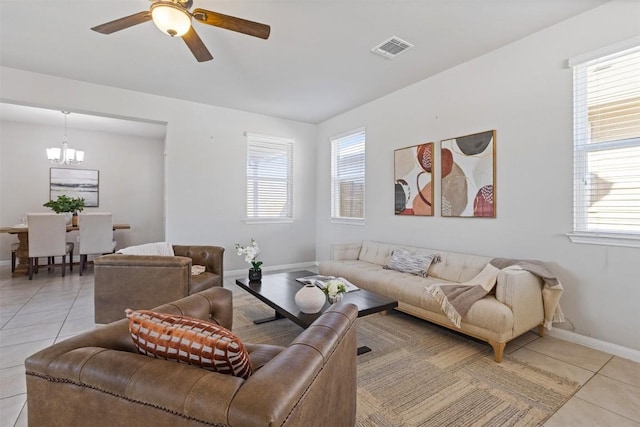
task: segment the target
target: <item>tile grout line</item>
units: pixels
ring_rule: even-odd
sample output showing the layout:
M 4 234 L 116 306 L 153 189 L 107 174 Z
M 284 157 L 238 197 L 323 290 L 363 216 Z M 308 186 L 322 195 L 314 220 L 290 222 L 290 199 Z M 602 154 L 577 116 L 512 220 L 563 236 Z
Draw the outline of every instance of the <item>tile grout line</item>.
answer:
M 43 284 L 39 286 L 38 290 L 31 295 L 27 300 L 27 301 L 22 304 L 21 308 L 16 311 L 16 312 L 12 314 L 8 321 L 3 325 L 0 328 L 0 330 L 4 330 L 4 327 L 13 320 L 13 319 L 24 307 L 26 305 L 39 293 L 46 284 L 47 283 L 43 283 Z
M 22 413 L 25 409 L 27 407 L 27 403 L 26 394 L 25 392 L 25 401 L 21 409 L 18 413 L 18 415 L 15 422 L 14 422 L 13 426 L 16 427 L 18 426 L 18 422 Z
M 84 285 L 85 284 L 81 284 L 79 288 L 67 313 L 55 338 L 54 339 L 54 344 L 55 344 L 60 336 L 61 332 L 69 318 L 70 313 L 72 309 L 78 298 L 78 296 Z

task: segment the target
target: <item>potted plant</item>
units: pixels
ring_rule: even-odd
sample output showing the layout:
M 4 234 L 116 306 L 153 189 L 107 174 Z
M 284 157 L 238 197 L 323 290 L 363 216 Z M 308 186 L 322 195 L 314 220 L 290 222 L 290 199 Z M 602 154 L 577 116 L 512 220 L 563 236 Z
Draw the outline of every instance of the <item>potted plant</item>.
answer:
M 79 197 L 71 198 L 65 195 L 59 195 L 56 200 L 52 200 L 42 205 L 50 208 L 57 213 L 62 213 L 69 214 L 69 217 L 67 221 L 68 224 L 74 222 L 73 225 L 77 225 L 77 213 L 83 211 L 85 206 L 84 198 Z
M 249 281 L 260 281 L 262 276 L 261 265 L 264 264 L 260 261 L 256 261 L 260 251 L 257 243 L 252 237 L 251 244 L 245 247 L 243 247 L 236 243 L 235 245 L 238 256 L 244 256 L 245 261 L 250 264 L 253 267 L 249 269 Z

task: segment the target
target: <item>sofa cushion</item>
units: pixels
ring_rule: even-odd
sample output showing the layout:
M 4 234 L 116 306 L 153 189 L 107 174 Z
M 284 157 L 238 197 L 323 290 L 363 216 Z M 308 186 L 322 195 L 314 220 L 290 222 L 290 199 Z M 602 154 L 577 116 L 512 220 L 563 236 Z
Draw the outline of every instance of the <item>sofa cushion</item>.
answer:
M 393 251 L 384 269 L 390 269 L 426 277 L 430 266 L 437 254 L 422 252 L 412 252 L 402 248 L 396 248 Z
M 385 243 L 376 242 L 368 241 L 363 241 L 358 258 L 359 260 L 368 262 L 382 266 L 385 265 L 395 246 Z
M 219 325 L 193 318 L 153 312 L 146 310 L 137 310 L 125 309 L 129 322 L 129 330 L 135 345 L 139 352 L 151 357 L 172 360 L 202 367 L 206 369 L 247 379 L 253 373 L 248 354 L 242 342 L 227 329 Z

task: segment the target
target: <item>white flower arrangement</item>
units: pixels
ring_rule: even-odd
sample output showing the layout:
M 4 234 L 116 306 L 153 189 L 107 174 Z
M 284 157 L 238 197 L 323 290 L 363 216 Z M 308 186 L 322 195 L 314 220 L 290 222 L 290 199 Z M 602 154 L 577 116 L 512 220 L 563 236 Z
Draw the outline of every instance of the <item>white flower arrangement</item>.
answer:
M 244 261 L 252 265 L 253 270 L 259 270 L 263 263 L 260 261 L 255 261 L 260 252 L 259 246 L 256 241 L 252 237 L 251 244 L 245 247 L 243 247 L 236 243 L 235 245 L 238 256 L 244 256 Z
M 335 297 L 338 294 L 342 294 L 346 293 L 346 288 L 343 282 L 339 280 L 334 279 L 327 282 L 326 283 L 323 289 L 324 293 L 331 297 Z

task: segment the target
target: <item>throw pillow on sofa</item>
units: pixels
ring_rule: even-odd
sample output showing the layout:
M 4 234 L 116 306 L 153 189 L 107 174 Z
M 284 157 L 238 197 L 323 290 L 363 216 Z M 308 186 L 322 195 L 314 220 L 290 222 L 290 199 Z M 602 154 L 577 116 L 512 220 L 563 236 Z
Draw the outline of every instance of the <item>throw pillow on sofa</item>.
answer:
M 136 347 L 140 353 L 151 357 L 172 360 L 197 366 L 220 373 L 232 375 L 247 379 L 252 373 L 249 356 L 242 342 L 226 328 L 216 324 L 188 317 L 158 313 L 146 310 L 136 310 L 126 309 L 130 333 Z
M 384 267 L 386 269 L 390 269 L 412 274 L 418 275 L 423 277 L 427 277 L 429 268 L 432 263 L 439 258 L 437 254 L 422 252 L 414 252 L 401 248 L 394 249 L 388 262 Z

